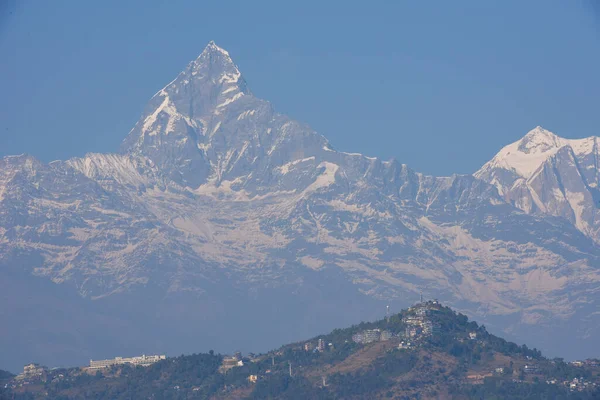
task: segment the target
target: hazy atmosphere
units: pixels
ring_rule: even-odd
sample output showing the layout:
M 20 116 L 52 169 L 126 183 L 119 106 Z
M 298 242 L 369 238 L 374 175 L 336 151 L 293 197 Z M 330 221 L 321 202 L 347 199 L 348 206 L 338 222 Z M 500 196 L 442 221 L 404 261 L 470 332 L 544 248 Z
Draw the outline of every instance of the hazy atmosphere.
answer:
M 41 2 L 8 0 L 0 3 L 0 72 L 5 90 L 0 100 L 0 400 L 209 399 L 427 400 L 468 399 L 600 399 L 600 71 L 600 9 L 596 1 L 410 2 L 287 2 L 197 1 Z

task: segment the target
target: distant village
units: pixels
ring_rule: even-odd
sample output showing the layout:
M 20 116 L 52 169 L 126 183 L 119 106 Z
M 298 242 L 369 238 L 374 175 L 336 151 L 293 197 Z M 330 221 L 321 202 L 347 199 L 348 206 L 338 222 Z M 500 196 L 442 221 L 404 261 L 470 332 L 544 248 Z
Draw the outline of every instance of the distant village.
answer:
M 370 329 L 359 332 L 352 336 L 353 342 L 360 344 L 367 344 L 380 341 L 387 341 L 393 338 L 397 338 L 402 339 L 398 345 L 398 349 L 408 349 L 414 346 L 423 339 L 438 333 L 440 328 L 429 318 L 430 314 L 440 309 L 440 303 L 436 300 L 426 302 L 422 302 L 408 309 L 410 314 L 402 319 L 406 327 L 405 332 L 392 332 L 387 330 L 375 329 Z
M 435 313 L 442 309 L 441 304 L 436 300 L 425 301 L 421 301 L 408 309 L 406 314 L 402 319 L 404 330 L 400 332 L 377 328 L 358 331 L 351 336 L 352 343 L 361 346 L 379 342 L 393 341 L 393 348 L 398 350 L 411 351 L 420 347 L 427 339 L 440 333 L 441 328 L 435 321 Z M 56 382 L 71 379 L 65 375 L 64 369 L 59 373 L 53 373 L 54 370 L 35 363 L 24 365 L 23 372 L 16 376 L 6 387 L 14 388 L 41 382 Z M 90 360 L 89 366 L 80 368 L 81 373 L 93 374 L 112 367 L 125 365 L 147 367 L 155 363 L 166 359 L 166 355 L 142 355 L 133 357 L 116 357 L 112 359 L 98 360 Z M 223 356 L 222 363 L 218 370 L 221 374 L 225 374 L 231 369 L 271 358 L 273 366 L 275 366 L 275 357 L 283 354 L 282 350 L 270 353 L 259 355 L 251 353 L 244 357 L 241 352 Z M 582 391 L 596 388 L 597 383 L 587 380 L 582 377 L 578 377 L 567 381 L 560 381 L 556 379 L 545 379 L 546 384 L 562 385 L 573 391 Z M 301 351 L 313 353 L 321 353 L 334 350 L 336 345 L 320 337 L 313 341 L 308 341 L 294 347 L 295 351 Z M 528 356 L 525 364 L 519 366 L 519 374 L 511 370 L 515 382 L 521 382 L 524 376 L 541 376 L 539 367 L 535 360 Z M 495 376 L 505 376 L 509 372 L 506 367 L 499 366 L 491 371 L 467 374 L 466 379 L 469 384 L 482 384 L 485 378 Z M 576 367 L 600 367 L 600 362 L 595 359 L 588 359 L 583 361 L 573 361 L 569 364 Z M 473 341 L 479 340 L 477 331 L 468 332 L 462 337 L 455 338 L 458 342 Z M 249 375 L 247 381 L 254 384 L 264 377 L 256 375 Z M 293 366 L 289 362 L 289 375 L 293 376 Z M 272 370 L 266 369 L 265 374 L 270 374 Z M 324 376 L 322 385 L 326 385 Z
M 23 371 L 14 378 L 12 385 L 6 384 L 6 389 L 10 386 L 14 388 L 40 382 L 58 382 L 69 378 L 63 373 L 53 374 L 53 370 L 59 370 L 56 368 L 51 369 L 36 363 L 31 363 L 24 366 Z M 80 368 L 84 372 L 93 373 L 93 372 L 115 366 L 124 365 L 138 366 L 147 367 L 159 361 L 166 359 L 166 355 L 142 355 L 133 357 L 116 357 L 112 359 L 100 360 L 90 360 L 89 366 Z
M 376 328 L 362 330 L 352 335 L 352 342 L 358 345 L 366 345 L 378 342 L 385 342 L 393 340 L 398 343 L 395 349 L 408 351 L 418 349 L 425 340 L 440 333 L 440 326 L 434 322 L 435 313 L 443 308 L 437 299 L 426 301 L 421 301 L 408 309 L 407 315 L 401 319 L 406 328 L 401 332 L 393 332 L 389 330 Z M 245 362 L 254 362 L 262 360 L 266 357 L 250 354 L 246 357 L 242 357 L 241 353 L 237 353 L 233 356 L 224 358 L 220 370 L 223 374 L 237 366 L 243 366 Z M 595 388 L 596 384 L 579 377 L 569 381 L 548 380 L 547 384 L 561 384 L 573 391 L 581 391 Z M 315 340 L 306 342 L 300 348 L 306 352 L 319 353 L 336 348 L 333 342 L 326 342 L 322 337 Z M 481 384 L 486 377 L 505 375 L 505 367 L 499 367 L 487 373 L 467 375 L 467 382 L 473 384 Z M 536 363 L 529 357 L 529 362 L 522 367 L 522 372 L 526 375 L 533 375 L 539 373 L 539 369 Z M 578 367 L 599 367 L 598 360 L 589 359 L 584 361 L 574 361 L 569 364 Z M 468 333 L 463 337 L 457 337 L 457 342 L 478 341 L 478 333 L 473 331 Z M 249 375 L 248 382 L 255 383 L 263 377 L 255 375 Z M 289 370 L 290 377 L 294 373 L 290 363 Z M 280 356 L 282 351 L 273 353 Z M 325 377 L 323 377 L 323 386 L 325 386 Z M 267 374 L 272 373 L 268 369 Z M 520 380 L 515 378 L 515 382 Z

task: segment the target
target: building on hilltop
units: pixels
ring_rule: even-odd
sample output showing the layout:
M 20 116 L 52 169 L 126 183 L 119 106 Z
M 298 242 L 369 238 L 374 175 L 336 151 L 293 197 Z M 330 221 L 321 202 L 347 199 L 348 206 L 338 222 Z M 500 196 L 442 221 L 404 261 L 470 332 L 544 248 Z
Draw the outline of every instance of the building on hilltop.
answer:
M 47 371 L 47 367 L 40 365 L 36 363 L 31 363 L 24 366 L 22 374 L 17 375 L 15 379 L 19 380 L 30 379 L 38 379 L 36 380 L 43 379 L 45 376 Z
M 420 335 L 421 333 L 422 335 L 422 328 L 418 326 L 407 326 L 405 330 L 405 337 L 408 338 L 412 338 Z
M 149 356 L 144 355 L 140 356 L 127 358 L 119 357 L 115 357 L 114 359 L 100 360 L 90 360 L 90 364 L 89 369 L 100 369 L 109 367 L 115 365 L 119 365 L 130 364 L 136 366 L 148 366 L 161 360 L 167 359 L 165 355 L 151 355 Z
M 371 343 L 379 341 L 387 341 L 393 337 L 393 333 L 387 330 L 374 329 L 370 329 L 372 330 L 367 330 L 357 333 L 352 336 L 352 340 L 356 343 L 365 344 Z
M 600 366 L 600 361 L 597 359 L 586 359 L 584 362 L 585 365 L 589 367 L 596 367 Z
M 429 320 L 425 320 L 421 325 L 422 331 L 423 329 L 423 334 L 429 335 L 432 334 L 433 330 L 433 323 Z
M 319 352 L 323 352 L 325 349 L 325 343 L 323 339 L 318 339 L 317 349 Z
M 584 364 L 584 362 L 579 360 L 573 360 L 575 361 L 571 361 L 570 364 L 577 367 L 582 367 Z
M 233 355 L 235 356 L 227 356 L 223 358 L 221 365 L 218 370 L 220 373 L 224 373 L 231 369 L 235 367 L 241 366 L 245 365 L 240 355 L 240 359 L 239 360 L 237 355 Z
M 409 315 L 403 318 L 403 322 L 408 325 L 420 325 L 425 321 L 425 317 L 422 315 Z
M 364 344 L 366 344 L 374 342 L 379 341 L 381 337 L 381 333 L 380 329 L 373 329 L 371 330 L 366 330 L 358 333 L 352 336 L 352 340 L 357 343 Z
M 422 300 L 409 308 L 407 311 L 417 313 L 417 315 L 422 315 L 422 316 L 441 310 L 442 306 L 437 299 L 425 301 Z
M 370 343 L 374 342 L 379 341 L 381 336 L 381 332 L 380 329 L 371 329 L 373 330 L 368 330 L 364 331 L 363 336 L 363 343 Z
M 409 315 L 403 318 L 403 322 L 406 324 L 405 335 L 407 338 L 420 336 L 421 335 L 430 336 L 439 333 L 440 327 L 428 317 L 433 309 L 435 310 L 436 305 L 430 302 L 420 304 L 412 308 L 412 312 L 416 315 Z
M 434 335 L 439 333 L 440 331 L 440 326 L 430 320 L 425 320 L 421 326 L 423 330 L 423 334 L 428 335 Z

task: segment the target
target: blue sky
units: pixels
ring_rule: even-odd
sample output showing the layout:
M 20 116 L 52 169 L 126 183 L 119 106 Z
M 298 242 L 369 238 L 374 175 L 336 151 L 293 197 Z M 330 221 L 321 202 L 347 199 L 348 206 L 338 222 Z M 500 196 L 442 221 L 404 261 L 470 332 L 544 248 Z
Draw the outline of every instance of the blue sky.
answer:
M 335 148 L 389 159 L 393 157 L 419 171 L 439 175 L 473 172 L 504 145 L 516 140 L 538 124 L 564 137 L 600 136 L 600 22 L 594 0 L 555 1 L 551 0 L 507 1 L 420 2 L 410 1 L 333 2 L 133 0 L 94 2 L 74 0 L 47 1 L 5 0 L 0 7 L 0 74 L 3 92 L 0 98 L 0 155 L 28 153 L 47 161 L 83 155 L 87 152 L 113 152 L 137 120 L 151 96 L 175 77 L 212 40 L 229 51 L 256 95 L 272 102 L 277 110 L 307 123 L 328 138 Z

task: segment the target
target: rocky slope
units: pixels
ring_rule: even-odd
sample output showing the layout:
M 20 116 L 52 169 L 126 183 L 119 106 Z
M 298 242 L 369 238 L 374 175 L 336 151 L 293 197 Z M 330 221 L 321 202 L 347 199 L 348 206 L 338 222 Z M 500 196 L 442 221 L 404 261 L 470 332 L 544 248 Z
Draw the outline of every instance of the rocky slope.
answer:
M 485 321 L 490 326 L 526 341 L 530 335 L 542 335 L 534 341 L 550 351 L 557 342 L 577 356 L 583 340 L 564 342 L 565 337 L 591 340 L 600 327 L 597 311 L 600 256 L 594 220 L 595 138 L 571 143 L 537 128 L 512 149 L 508 147 L 473 176 L 434 177 L 423 175 L 398 162 L 340 152 L 312 128 L 275 112 L 271 104 L 254 96 L 228 53 L 211 42 L 196 60 L 151 99 L 143 115 L 125 139 L 120 154 L 90 154 L 86 157 L 44 164 L 29 156 L 6 157 L 0 161 L 0 265 L 6 290 L 0 310 L 7 322 L 0 335 L 16 343 L 5 350 L 15 364 L 30 360 L 71 362 L 103 357 L 124 349 L 146 352 L 189 351 L 209 338 L 213 343 L 255 350 L 380 314 L 386 304 L 399 307 L 411 302 L 421 290 Z M 66 340 L 50 322 L 39 324 L 25 316 L 38 314 L 40 306 L 61 322 L 59 332 L 69 332 L 77 340 Z M 33 279 L 41 289 L 24 293 L 13 288 L 26 286 Z M 65 302 L 74 308 L 72 319 L 61 315 Z M 242 339 L 232 333 L 242 325 L 248 334 Z M 17 334 L 24 321 L 32 328 L 24 335 Z M 26 346 L 31 340 L 41 344 L 36 350 Z M 21 306 L 15 307 L 13 298 L 21 296 Z M 105 332 L 95 328 L 103 320 Z

